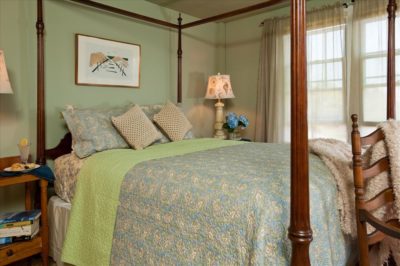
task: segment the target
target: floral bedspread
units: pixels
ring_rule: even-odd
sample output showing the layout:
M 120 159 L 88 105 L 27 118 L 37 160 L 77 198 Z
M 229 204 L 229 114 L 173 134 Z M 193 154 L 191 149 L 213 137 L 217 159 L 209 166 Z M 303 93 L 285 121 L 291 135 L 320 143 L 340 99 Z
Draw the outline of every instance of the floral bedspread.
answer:
M 121 186 L 120 199 L 114 233 L 111 260 L 111 265 L 279 265 L 286 265 L 290 264 L 291 245 L 286 233 L 289 225 L 290 179 L 290 150 L 288 145 L 249 143 L 241 145 L 232 146 L 197 152 L 181 156 L 177 156 L 143 162 L 137 165 L 127 173 Z M 311 221 L 314 239 L 310 246 L 311 265 L 345 265 L 348 256 L 345 239 L 341 232 L 336 202 L 336 186 L 330 173 L 321 160 L 314 155 L 310 155 L 310 175 Z

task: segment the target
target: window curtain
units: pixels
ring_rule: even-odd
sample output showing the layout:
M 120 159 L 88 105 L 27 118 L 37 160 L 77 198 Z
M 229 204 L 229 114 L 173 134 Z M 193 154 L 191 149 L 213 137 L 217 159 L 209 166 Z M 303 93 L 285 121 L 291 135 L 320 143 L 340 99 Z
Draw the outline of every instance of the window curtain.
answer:
M 310 12 L 307 19 L 307 58 L 308 102 L 308 121 L 309 130 L 308 134 L 309 138 L 321 138 L 321 137 L 347 140 L 346 119 L 347 107 L 346 100 L 348 88 L 346 83 L 347 77 L 345 42 L 346 9 L 339 3 L 333 6 L 329 6 Z
M 309 137 L 324 137 L 347 138 L 345 113 L 347 109 L 346 98 L 347 92 L 345 58 L 344 39 L 346 17 L 344 7 L 339 3 L 332 6 L 328 6 L 309 12 L 307 19 L 308 85 Z M 264 21 L 261 45 L 261 53 L 259 65 L 259 75 L 257 95 L 256 128 L 256 141 L 265 142 L 290 142 L 290 20 L 286 18 L 275 18 Z
M 287 93 L 286 88 L 287 79 L 291 72 L 285 73 L 286 69 L 284 60 L 288 57 L 283 56 L 289 47 L 284 47 L 284 36 L 288 35 L 290 31 L 290 20 L 287 18 L 275 18 L 263 22 L 263 30 L 261 43 L 258 81 L 257 100 L 255 136 L 256 141 L 263 142 L 281 142 L 284 140 L 285 116 L 287 116 L 288 107 L 284 105 Z

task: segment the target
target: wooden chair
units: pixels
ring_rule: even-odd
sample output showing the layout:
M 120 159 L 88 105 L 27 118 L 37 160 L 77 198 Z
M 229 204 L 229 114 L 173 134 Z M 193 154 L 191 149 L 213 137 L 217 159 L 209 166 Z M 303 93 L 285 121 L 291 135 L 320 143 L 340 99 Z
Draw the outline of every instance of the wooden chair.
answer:
M 382 130 L 378 129 L 369 135 L 364 137 L 360 137 L 360 133 L 358 129 L 358 117 L 354 113 L 351 117 L 353 130 L 351 135 L 353 159 L 353 166 L 355 193 L 355 198 L 358 242 L 359 254 L 359 261 L 361 266 L 369 265 L 369 247 L 378 243 L 388 236 L 394 237 L 400 239 L 400 224 L 397 219 L 393 219 L 386 221 L 382 221 L 373 216 L 372 212 L 377 209 L 387 204 L 393 203 L 394 197 L 392 186 L 385 189 L 369 200 L 365 200 L 365 185 L 364 181 L 369 178 L 376 176 L 382 172 L 387 171 L 390 177 L 389 156 L 382 158 L 372 165 L 364 168 L 365 164 L 361 156 L 361 150 L 364 145 L 372 145 L 384 139 L 385 137 Z M 376 230 L 368 235 L 367 231 L 367 223 L 373 226 Z

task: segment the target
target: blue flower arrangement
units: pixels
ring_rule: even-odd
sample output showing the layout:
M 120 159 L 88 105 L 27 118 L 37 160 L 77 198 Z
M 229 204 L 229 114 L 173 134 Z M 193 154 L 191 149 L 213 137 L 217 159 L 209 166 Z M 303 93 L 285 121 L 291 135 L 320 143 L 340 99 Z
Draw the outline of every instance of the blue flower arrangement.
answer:
M 249 121 L 245 115 L 241 115 L 237 116 L 236 114 L 232 112 L 228 112 L 226 116 L 226 121 L 223 125 L 223 128 L 227 129 L 227 131 L 231 133 L 235 131 L 235 129 L 239 127 L 242 129 L 246 128 L 249 124 Z

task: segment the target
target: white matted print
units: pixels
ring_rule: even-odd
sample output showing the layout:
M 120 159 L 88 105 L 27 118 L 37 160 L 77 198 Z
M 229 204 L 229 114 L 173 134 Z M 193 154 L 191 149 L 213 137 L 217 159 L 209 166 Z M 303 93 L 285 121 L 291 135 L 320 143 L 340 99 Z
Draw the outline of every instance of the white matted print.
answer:
M 76 34 L 76 59 L 75 80 L 76 84 L 81 85 L 106 86 L 139 87 L 140 77 L 140 45 L 133 44 L 89 36 Z

